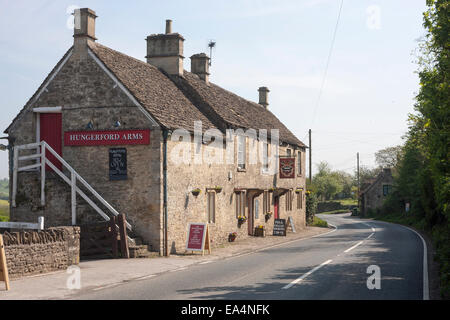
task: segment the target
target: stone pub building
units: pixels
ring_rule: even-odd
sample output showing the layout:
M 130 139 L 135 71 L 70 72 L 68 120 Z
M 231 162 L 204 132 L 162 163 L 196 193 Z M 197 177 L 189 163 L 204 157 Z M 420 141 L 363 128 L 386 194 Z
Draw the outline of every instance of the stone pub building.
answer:
M 74 42 L 5 131 L 8 135 L 11 190 L 11 221 L 36 221 L 38 216 L 45 216 L 46 226 L 82 224 L 104 219 L 112 213 L 124 213 L 134 236 L 139 237 L 152 250 L 164 255 L 185 251 L 188 223 L 193 222 L 208 223 L 212 246 L 228 241 L 230 232 L 238 232 L 238 238 L 254 236 L 256 227 L 263 226 L 270 236 L 275 218 L 291 218 L 298 233 L 305 225 L 305 145 L 289 131 L 269 109 L 267 87 L 259 87 L 259 103 L 249 101 L 209 81 L 209 57 L 203 53 L 192 55 L 190 73 L 183 68 L 183 36 L 172 31 L 171 21 L 167 19 L 165 34 L 150 34 L 146 39 L 146 62 L 136 59 L 97 43 L 95 31 L 96 15 L 92 9 L 77 9 L 75 16 Z M 260 139 L 264 131 L 268 139 Z M 43 145 L 43 140 L 53 151 Z

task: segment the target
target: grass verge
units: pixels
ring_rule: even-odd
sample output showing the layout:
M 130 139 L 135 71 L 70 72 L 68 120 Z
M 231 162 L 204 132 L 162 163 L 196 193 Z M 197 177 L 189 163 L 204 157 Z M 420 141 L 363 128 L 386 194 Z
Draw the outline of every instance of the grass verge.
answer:
M 327 228 L 328 227 L 328 223 L 325 221 L 315 216 L 313 221 L 309 226 L 320 227 Z
M 6 200 L 0 200 L 0 221 L 9 221 L 9 202 Z
M 347 209 L 339 209 L 341 210 L 335 210 L 326 212 L 322 212 L 319 214 L 334 214 L 347 213 L 351 211 Z

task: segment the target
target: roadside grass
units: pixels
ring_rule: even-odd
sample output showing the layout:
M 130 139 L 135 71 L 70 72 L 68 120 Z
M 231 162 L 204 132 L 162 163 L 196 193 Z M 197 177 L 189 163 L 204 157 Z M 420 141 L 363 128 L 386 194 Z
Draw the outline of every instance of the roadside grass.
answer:
M 334 214 L 347 213 L 351 211 L 347 209 L 339 209 L 341 210 L 335 210 L 326 212 L 322 212 L 319 214 Z
M 341 203 L 341 205 L 348 206 L 354 206 L 358 205 L 358 203 L 357 199 L 347 198 L 349 199 L 345 199 L 335 200 Z
M 9 202 L 6 200 L 0 200 L 0 221 L 9 221 Z
M 315 216 L 313 221 L 309 226 L 320 227 L 327 228 L 328 227 L 328 223 L 325 221 Z

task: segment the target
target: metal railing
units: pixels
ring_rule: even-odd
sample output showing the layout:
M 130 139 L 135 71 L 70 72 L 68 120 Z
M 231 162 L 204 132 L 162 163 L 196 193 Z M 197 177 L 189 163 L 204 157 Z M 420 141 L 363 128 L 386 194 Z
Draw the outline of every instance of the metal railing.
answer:
M 41 178 L 41 205 L 45 206 L 45 190 L 46 164 L 68 184 L 71 186 L 71 203 L 72 225 L 76 225 L 76 195 L 77 193 L 99 214 L 108 222 L 111 218 L 102 210 L 77 186 L 77 182 L 79 182 L 102 204 L 116 217 L 120 214 L 102 197 L 56 152 L 44 141 L 40 141 L 42 142 L 23 145 L 14 146 L 13 161 L 13 174 L 12 197 L 12 206 L 16 207 L 17 186 L 18 172 L 35 169 L 40 170 Z M 61 170 L 46 157 L 47 150 L 70 172 L 70 178 L 65 175 Z M 30 165 L 19 167 L 19 161 L 27 161 L 37 159 L 37 163 Z M 21 150 L 34 150 L 38 153 L 24 156 L 20 156 L 19 154 Z M 127 229 L 132 230 L 131 225 L 127 222 Z

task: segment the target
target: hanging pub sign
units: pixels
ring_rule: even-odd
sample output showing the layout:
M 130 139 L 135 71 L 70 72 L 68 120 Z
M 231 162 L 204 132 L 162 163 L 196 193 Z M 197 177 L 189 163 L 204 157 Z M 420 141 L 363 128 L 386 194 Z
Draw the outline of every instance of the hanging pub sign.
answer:
M 64 133 L 64 146 L 88 146 L 111 145 L 148 145 L 150 142 L 150 129 L 145 129 L 143 130 L 120 130 L 98 131 L 69 131 Z
M 295 178 L 295 158 L 291 157 L 287 158 L 280 158 L 279 161 L 279 172 L 280 178 Z
M 109 180 L 127 180 L 127 150 L 124 148 L 110 148 L 109 151 Z

